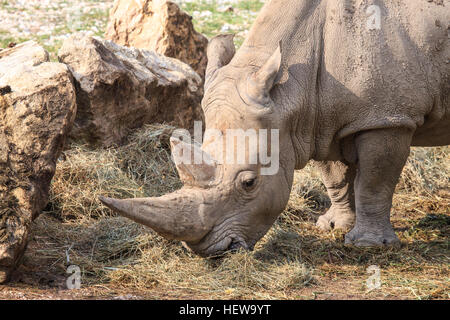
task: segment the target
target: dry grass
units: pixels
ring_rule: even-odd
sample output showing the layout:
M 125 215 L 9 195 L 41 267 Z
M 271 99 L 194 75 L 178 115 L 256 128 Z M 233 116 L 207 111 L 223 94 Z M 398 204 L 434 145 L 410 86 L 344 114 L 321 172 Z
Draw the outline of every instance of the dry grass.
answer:
M 86 146 L 74 144 L 64 152 L 62 157 L 65 161 L 59 161 L 57 171 L 53 179 L 50 201 L 47 211 L 61 220 L 98 218 L 110 215 L 110 211 L 101 205 L 97 199 L 99 195 L 105 195 L 120 198 L 148 196 L 157 196 L 175 189 L 181 186 L 174 165 L 171 160 L 169 145 L 169 139 L 174 127 L 159 125 L 148 125 L 134 133 L 129 139 L 129 143 L 121 147 L 104 150 L 89 150 Z
M 134 134 L 126 146 L 107 150 L 88 150 L 82 146 L 73 145 L 60 161 L 52 186 L 50 203 L 45 212 L 34 224 L 33 237 L 23 263 L 12 285 L 13 292 L 25 292 L 29 297 L 49 297 L 49 292 L 57 290 L 56 297 L 79 298 L 131 298 L 294 299 L 360 298 L 367 299 L 449 299 L 450 274 L 449 270 L 450 200 L 450 148 L 415 148 L 412 153 L 397 189 L 392 216 L 393 225 L 403 244 L 401 249 L 366 249 L 350 248 L 343 245 L 344 234 L 338 231 L 322 232 L 314 226 L 314 221 L 330 204 L 318 173 L 312 165 L 297 173 L 288 207 L 265 237 L 257 244 L 255 251 L 230 254 L 220 259 L 203 259 L 194 255 L 179 243 L 165 240 L 149 230 L 125 219 L 117 217 L 98 203 L 97 196 L 101 194 L 118 197 L 155 196 L 181 187 L 170 157 L 168 141 L 172 128 L 163 125 L 146 127 Z M 79 265 L 83 270 L 82 289 L 77 291 L 65 291 L 66 267 L 71 264 Z M 377 264 L 381 268 L 382 288 L 369 292 L 365 289 L 366 267 Z

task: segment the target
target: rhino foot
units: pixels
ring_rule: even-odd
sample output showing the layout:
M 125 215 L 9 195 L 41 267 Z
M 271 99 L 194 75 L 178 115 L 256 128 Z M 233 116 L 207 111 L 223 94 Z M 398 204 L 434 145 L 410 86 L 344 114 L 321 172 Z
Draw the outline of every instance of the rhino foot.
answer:
M 332 205 L 328 211 L 324 215 L 320 216 L 316 224 L 316 226 L 325 231 L 329 231 L 333 229 L 350 230 L 354 223 L 355 219 L 355 213 L 350 209 L 346 209 L 338 208 Z
M 359 228 L 355 226 L 350 232 L 346 234 L 345 239 L 345 245 L 352 245 L 358 247 L 400 247 L 400 241 L 392 228 L 386 228 L 379 232 L 364 232 L 362 228 Z

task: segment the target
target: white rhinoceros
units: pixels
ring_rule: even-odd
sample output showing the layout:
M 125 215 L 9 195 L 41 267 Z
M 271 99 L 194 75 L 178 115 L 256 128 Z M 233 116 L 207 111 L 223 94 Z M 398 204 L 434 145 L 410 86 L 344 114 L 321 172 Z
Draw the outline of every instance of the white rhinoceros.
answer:
M 410 146 L 433 146 L 450 144 L 450 48 L 449 43 L 450 1 L 405 0 L 401 1 L 365 0 L 273 0 L 266 3 L 241 48 L 235 53 L 232 36 L 224 35 L 215 38 L 210 42 L 203 108 L 207 129 L 215 128 L 225 136 L 229 129 L 279 129 L 279 169 L 274 175 L 262 175 L 261 170 L 265 165 L 259 162 L 235 164 L 217 161 L 218 144 L 213 140 L 205 140 L 201 148 L 204 157 L 217 160 L 195 165 L 177 165 L 185 186 L 174 193 L 157 198 L 116 200 L 102 197 L 103 203 L 125 216 L 150 227 L 165 237 L 183 241 L 198 254 L 206 256 L 241 247 L 251 249 L 267 231 L 287 204 L 293 180 L 294 170 L 301 169 L 311 160 L 319 161 L 332 206 L 316 223 L 322 228 L 352 228 L 345 238 L 346 243 L 361 246 L 397 245 L 399 241 L 390 223 L 390 213 L 394 189 L 410 151 Z M 179 140 L 173 139 L 173 145 L 180 145 Z

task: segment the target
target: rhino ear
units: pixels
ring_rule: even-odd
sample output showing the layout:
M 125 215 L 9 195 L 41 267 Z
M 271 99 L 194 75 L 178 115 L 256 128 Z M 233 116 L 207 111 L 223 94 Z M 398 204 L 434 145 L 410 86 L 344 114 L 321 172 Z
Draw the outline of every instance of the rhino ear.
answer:
M 282 61 L 282 56 L 281 41 L 280 44 L 272 55 L 260 69 L 248 79 L 247 88 L 247 94 L 253 99 L 257 101 L 264 101 L 269 95 L 270 91 L 274 85 L 278 75 L 279 75 Z
M 224 35 L 219 35 L 213 38 L 209 43 L 207 51 L 208 64 L 207 66 L 205 78 L 205 88 L 208 84 L 217 70 L 226 65 L 231 61 L 234 56 L 236 51 L 233 40 L 234 38 L 234 34 L 222 34 Z

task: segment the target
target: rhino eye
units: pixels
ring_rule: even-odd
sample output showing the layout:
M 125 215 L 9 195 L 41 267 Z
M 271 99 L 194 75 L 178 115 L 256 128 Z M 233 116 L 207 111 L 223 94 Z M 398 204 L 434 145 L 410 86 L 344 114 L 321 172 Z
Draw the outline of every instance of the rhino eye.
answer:
M 237 188 L 242 191 L 249 192 L 253 191 L 258 185 L 258 177 L 256 173 L 252 171 L 243 171 L 245 172 L 240 172 L 237 180 L 236 183 Z
M 245 179 L 242 183 L 243 187 L 248 190 L 252 189 L 256 184 L 256 178 L 247 178 L 249 179 Z

